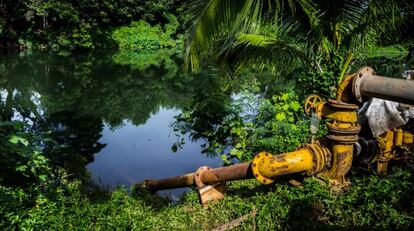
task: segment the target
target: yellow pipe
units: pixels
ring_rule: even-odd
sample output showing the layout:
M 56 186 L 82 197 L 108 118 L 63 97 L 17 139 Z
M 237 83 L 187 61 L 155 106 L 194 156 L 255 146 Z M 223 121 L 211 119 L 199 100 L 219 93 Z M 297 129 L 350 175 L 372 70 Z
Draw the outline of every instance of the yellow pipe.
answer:
M 358 115 L 356 111 L 359 107 L 352 105 L 351 107 L 347 108 L 340 108 L 340 103 L 325 102 L 320 104 L 316 107 L 316 112 L 319 117 L 323 117 L 333 119 L 337 122 L 339 123 L 340 122 L 346 124 L 343 126 L 350 126 L 351 124 L 356 122 L 358 118 Z
M 400 128 L 396 128 L 394 131 L 394 145 L 398 147 L 401 147 L 403 144 L 403 130 Z
M 328 177 L 332 184 L 346 186 L 348 183 L 345 178 L 346 173 L 349 171 L 352 165 L 353 155 L 353 145 L 358 139 L 357 135 L 360 131 L 360 127 L 357 122 L 358 117 L 357 112 L 358 106 L 356 105 L 344 103 L 340 101 L 335 101 L 331 100 L 323 104 L 318 105 L 317 110 L 317 114 L 321 117 L 331 119 L 331 121 L 327 123 L 329 133 L 326 137 L 328 141 L 326 145 L 329 146 L 332 156 L 329 169 L 318 176 Z M 339 100 L 344 98 L 343 92 L 346 90 L 344 85 L 342 85 L 337 94 Z M 348 77 L 345 81 L 350 81 Z
M 388 131 L 381 135 L 380 136 L 377 140 L 378 145 L 381 151 L 380 152 L 377 158 L 377 167 L 376 172 L 379 174 L 386 174 L 389 160 L 392 158 L 394 149 L 395 136 L 395 132 L 390 130 L 388 130 Z
M 253 174 L 259 182 L 264 184 L 268 184 L 272 183 L 277 176 L 289 174 L 302 172 L 306 172 L 311 173 L 319 171 L 324 167 L 327 154 L 319 145 L 315 144 L 310 144 L 300 148 L 295 151 L 273 156 L 269 153 L 265 152 L 261 152 L 255 156 L 252 162 L 252 170 Z
M 345 176 L 350 169 L 352 165 L 353 155 L 353 144 L 348 144 L 331 141 L 335 143 L 332 146 L 332 157 L 331 168 L 327 171 L 320 174 L 320 176 L 324 176 L 328 177 L 333 185 L 346 185 L 347 183 Z

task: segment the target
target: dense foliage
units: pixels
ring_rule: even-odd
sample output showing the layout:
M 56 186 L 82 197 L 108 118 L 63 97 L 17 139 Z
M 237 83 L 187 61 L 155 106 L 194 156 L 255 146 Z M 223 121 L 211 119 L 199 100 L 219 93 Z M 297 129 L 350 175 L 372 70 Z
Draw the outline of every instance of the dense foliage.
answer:
M 1 167 L 0 178 L 0 226 L 6 226 L 3 228 L 12 228 L 12 223 L 20 218 L 16 217 L 16 211 L 22 211 L 26 209 L 46 202 L 57 195 L 57 188 L 59 184 L 59 180 L 53 173 L 57 169 L 51 169 L 50 162 L 45 156 L 39 146 L 40 142 L 48 142 L 43 135 L 37 135 L 26 130 L 30 127 L 20 122 L 6 122 L 0 121 L 0 135 L 1 139 L 0 154 L 1 159 L 0 162 Z
M 242 223 L 240 230 L 250 230 L 255 226 L 257 230 L 278 229 L 323 228 L 360 229 L 368 227 L 379 228 L 395 227 L 401 229 L 412 226 L 414 214 L 412 196 L 412 170 L 395 168 L 390 176 L 382 177 L 356 172 L 351 173 L 352 186 L 348 192 L 338 195 L 315 179 L 305 180 L 303 189 L 290 186 L 282 179 L 271 186 L 260 186 L 255 180 L 230 184 L 228 195 L 224 200 L 213 204 L 208 210 L 200 208 L 196 192 L 190 192 L 178 206 L 152 195 L 138 191 L 131 195 L 124 188 L 110 192 L 102 192 L 88 185 L 87 178 L 80 176 L 79 172 L 100 146 L 98 142 L 104 121 L 114 127 L 122 125 L 122 118 L 128 118 L 135 124 L 142 124 L 160 105 L 179 106 L 185 110 L 177 119 L 179 131 L 192 133 L 195 139 L 206 138 L 210 147 L 205 146 L 216 154 L 221 154 L 226 162 L 249 160 L 254 152 L 265 149 L 274 152 L 280 152 L 292 150 L 309 139 L 309 121 L 303 117 L 301 88 L 289 89 L 291 83 L 257 80 L 268 76 L 264 74 L 247 73 L 254 78 L 220 78 L 215 71 L 203 72 L 199 76 L 177 75 L 179 69 L 171 57 L 154 53 L 155 59 L 149 54 L 119 53 L 109 57 L 110 62 L 94 59 L 90 55 L 78 56 L 77 62 L 72 63 L 72 57 L 49 57 L 54 60 L 53 65 L 38 56 L 21 56 L 17 64 L 8 59 L 0 69 L 4 75 L 7 70 L 14 78 L 2 79 L 0 84 L 9 94 L 2 99 L 1 150 L 1 165 L 6 167 L 0 178 L 0 228 L 5 229 L 63 229 L 69 227 L 83 229 L 109 229 L 158 230 L 162 229 L 195 230 L 211 229 L 255 210 L 257 216 Z M 33 116 L 36 112 L 33 97 L 33 89 L 43 96 L 40 101 L 44 113 Z M 13 106 L 29 123 L 9 122 L 13 116 Z M 52 72 L 65 73 L 64 80 L 46 77 Z M 63 124 L 68 130 L 56 130 L 58 124 Z M 75 161 L 78 169 L 71 168 L 70 161 Z M 88 110 L 93 110 L 99 118 L 92 117 Z M 109 77 L 102 77 L 102 66 Z M 123 74 L 124 78 L 109 78 Z M 42 122 L 46 122 L 47 127 L 42 127 Z M 20 179 L 17 183 L 9 180 Z M 98 99 L 92 95 L 102 95 Z M 127 57 L 140 57 L 135 60 Z M 77 172 L 78 176 L 69 175 Z M 65 113 L 59 113 L 65 108 Z
M 185 111 L 177 117 L 177 121 L 174 125 L 174 129 L 177 134 L 184 134 L 191 133 L 193 139 L 205 139 L 208 141 L 204 148 L 204 152 L 213 155 L 220 155 L 225 163 L 229 164 L 235 161 L 247 161 L 251 159 L 255 153 L 264 150 L 274 153 L 280 153 L 294 150 L 301 144 L 309 141 L 310 137 L 309 128 L 309 121 L 303 117 L 303 109 L 296 93 L 292 89 L 275 95 L 270 99 L 261 99 L 251 93 L 248 91 L 242 92 L 237 99 L 228 106 L 228 113 L 219 124 L 209 127 L 202 127 L 206 118 L 201 117 L 197 105 L 191 107 L 191 110 Z M 182 144 L 176 144 L 179 148 Z
M 406 27 L 412 23 L 414 6 L 412 1 L 370 1 L 349 0 L 333 1 L 306 1 L 300 0 L 290 1 L 278 0 L 264 1 L 245 0 L 241 1 L 229 0 L 201 0 L 195 2 L 190 9 L 193 23 L 187 38 L 186 49 L 186 68 L 193 70 L 198 70 L 203 67 L 205 58 L 209 59 L 213 58 L 223 66 L 233 71 L 238 71 L 244 67 L 256 67 L 277 72 L 284 71 L 295 71 L 299 67 L 307 66 L 309 70 L 315 73 L 322 74 L 327 71 L 331 71 L 338 82 L 345 75 L 354 57 L 368 48 L 377 44 L 386 43 L 393 44 L 406 35 Z
M 168 0 L 142 1 L 122 0 L 82 0 L 78 1 L 66 0 L 2 0 L 0 4 L 0 49 L 45 49 L 49 50 L 76 49 L 92 49 L 98 47 L 114 45 L 111 36 L 111 30 L 116 27 L 129 25 L 131 22 L 142 20 L 152 25 L 158 24 L 162 26 L 166 25 L 170 20 L 172 14 L 176 14 L 180 7 L 174 4 L 180 1 Z
M 157 50 L 165 48 L 170 48 L 175 46 L 178 44 L 171 37 L 175 32 L 178 27 L 178 22 L 175 17 L 171 15 L 170 18 L 171 22 L 165 26 L 165 30 L 158 25 L 154 26 L 150 26 L 149 24 L 144 21 L 133 22 L 130 26 L 127 26 L 118 28 L 113 31 L 112 37 L 116 42 L 119 46 L 120 49 L 133 50 L 153 50 Z

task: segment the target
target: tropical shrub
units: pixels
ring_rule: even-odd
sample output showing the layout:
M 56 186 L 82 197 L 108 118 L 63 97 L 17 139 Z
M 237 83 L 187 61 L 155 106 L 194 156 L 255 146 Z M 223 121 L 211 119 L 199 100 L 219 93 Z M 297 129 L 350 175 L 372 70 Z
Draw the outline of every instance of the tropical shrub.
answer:
M 155 50 L 172 47 L 176 45 L 176 43 L 171 37 L 172 33 L 174 33 L 176 28 L 172 25 L 166 26 L 165 30 L 158 25 L 152 26 L 144 21 L 140 20 L 142 21 L 134 22 L 129 26 L 121 27 L 114 30 L 112 34 L 112 37 L 116 42 L 119 46 L 120 49 L 131 50 Z
M 9 186 L 26 184 L 30 186 L 31 184 L 45 182 L 52 172 L 48 164 L 48 160 L 42 154 L 39 144 L 43 137 L 39 135 L 35 135 L 26 131 L 27 128 L 23 122 L 0 122 L 0 135 L 1 139 L 0 152 L 0 163 L 2 167 L 2 171 L 0 173 L 0 183 L 3 185 Z
M 4 221 L 14 216 L 17 211 L 22 210 L 28 206 L 32 206 L 37 203 L 41 203 L 44 199 L 50 189 L 53 174 L 49 164 L 48 159 L 43 156 L 39 144 L 43 137 L 27 132 L 25 124 L 21 122 L 6 122 L 0 121 L 0 164 L 1 168 L 0 175 L 0 226 Z

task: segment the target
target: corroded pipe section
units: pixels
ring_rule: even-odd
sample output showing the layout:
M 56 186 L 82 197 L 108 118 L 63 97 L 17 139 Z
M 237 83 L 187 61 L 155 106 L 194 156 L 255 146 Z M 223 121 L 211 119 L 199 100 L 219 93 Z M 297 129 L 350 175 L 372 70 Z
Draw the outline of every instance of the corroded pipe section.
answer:
M 231 181 L 236 180 L 253 178 L 253 175 L 250 166 L 251 162 L 244 162 L 246 163 L 241 163 L 232 165 L 230 166 L 213 169 L 210 170 L 203 173 L 200 178 L 203 183 L 208 184 L 212 184 L 220 182 Z
M 364 76 L 361 81 L 360 91 L 363 96 L 379 98 L 407 104 L 414 105 L 414 81 L 411 80 L 397 79 L 390 78 L 378 76 Z
M 149 179 L 145 180 L 143 183 L 137 184 L 141 187 L 156 191 L 158 190 L 178 188 L 187 187 L 194 185 L 194 179 L 195 173 L 189 173 L 191 174 L 187 174 L 180 176 L 157 180 Z
M 235 180 L 239 180 L 253 178 L 250 166 L 250 161 L 245 163 L 235 164 L 230 166 L 217 168 L 213 169 L 209 168 L 203 171 L 199 171 L 183 175 L 165 179 L 155 180 L 149 179 L 140 184 L 140 186 L 154 191 L 168 189 L 195 186 L 197 185 L 196 178 L 199 178 L 203 184 L 209 185 L 217 183 Z
M 321 171 L 325 165 L 330 152 L 318 144 L 307 144 L 295 151 L 274 156 L 265 152 L 260 153 L 256 155 L 252 162 L 248 162 L 236 164 L 230 166 L 212 169 L 207 167 L 201 167 L 197 172 L 165 179 L 157 180 L 148 179 L 139 186 L 155 191 L 174 188 L 178 188 L 194 186 L 201 188 L 207 185 L 236 180 L 240 180 L 254 178 L 265 184 L 272 183 L 277 176 L 294 173 L 305 172 L 312 174 Z
M 333 185 L 343 186 L 347 186 L 348 182 L 345 177 L 352 165 L 353 155 L 353 149 L 354 143 L 358 141 L 358 134 L 361 128 L 357 121 L 357 112 L 358 106 L 356 105 L 334 100 L 329 100 L 324 104 L 318 105 L 317 110 L 319 116 L 329 119 L 327 123 L 328 133 L 325 137 L 327 141 L 325 145 L 329 149 L 332 154 L 332 157 L 330 163 L 330 168 L 318 175 L 320 176 L 324 176 L 328 178 Z
M 369 67 L 362 67 L 358 72 L 354 79 L 353 84 L 353 92 L 358 101 L 361 102 L 367 101 L 369 98 L 373 97 L 407 104 L 414 105 L 414 81 L 412 80 L 399 79 L 380 76 L 376 75 L 373 69 Z
M 349 144 L 343 143 L 337 141 L 333 141 L 331 148 L 332 152 L 332 160 L 331 167 L 326 171 L 319 174 L 319 176 L 323 176 L 328 177 L 332 185 L 339 186 L 347 186 L 349 182 L 346 180 L 345 176 L 349 171 L 352 165 L 353 155 L 353 144 Z

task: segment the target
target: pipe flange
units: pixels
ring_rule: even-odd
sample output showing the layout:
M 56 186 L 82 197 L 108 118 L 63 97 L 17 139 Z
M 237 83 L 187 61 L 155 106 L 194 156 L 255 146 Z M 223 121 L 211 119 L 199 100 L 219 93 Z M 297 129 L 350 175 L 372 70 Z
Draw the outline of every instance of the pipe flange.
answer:
M 252 161 L 251 167 L 252 169 L 253 174 L 257 180 L 263 184 L 269 184 L 273 182 L 275 181 L 272 179 L 267 178 L 261 175 L 259 169 L 260 162 L 265 158 L 267 158 L 272 155 L 271 154 L 267 152 L 263 151 L 255 155 Z
M 336 108 L 355 111 L 358 110 L 359 106 L 355 104 L 346 103 L 344 102 L 332 99 L 328 99 L 329 106 Z
M 322 147 L 321 147 L 317 144 L 306 144 L 302 146 L 305 147 L 309 150 L 310 150 L 313 156 L 314 167 L 306 172 L 308 175 L 312 175 L 321 171 L 325 166 L 325 164 L 327 160 L 327 153 L 325 153 L 325 152 Z
M 359 138 L 358 135 L 338 135 L 330 134 L 326 136 L 329 139 L 340 143 L 347 144 L 352 144 L 358 141 Z
M 199 168 L 198 169 L 195 174 L 194 179 L 196 186 L 200 189 L 205 187 L 206 185 L 202 182 L 201 178 L 203 173 L 210 170 L 211 168 L 207 166 L 203 166 Z
M 360 134 L 359 133 L 361 129 L 361 126 L 358 124 L 355 125 L 347 128 L 343 128 L 339 127 L 334 124 L 330 122 L 327 122 L 326 124 L 328 128 L 329 131 L 337 134 L 352 135 Z
M 360 68 L 357 73 L 356 76 L 353 81 L 353 86 L 352 90 L 354 95 L 359 103 L 364 103 L 362 102 L 366 101 L 361 94 L 360 89 L 361 81 L 363 76 L 368 75 L 375 75 L 375 70 L 370 67 L 367 66 Z

